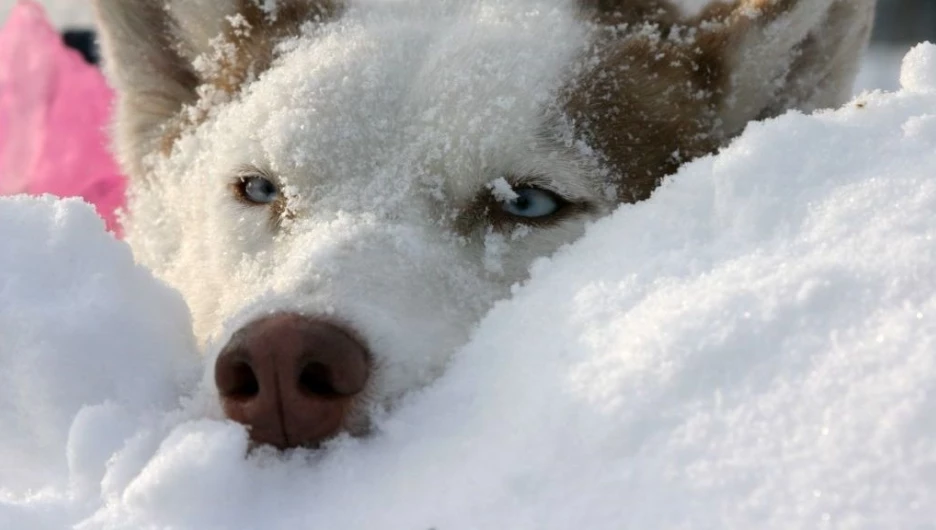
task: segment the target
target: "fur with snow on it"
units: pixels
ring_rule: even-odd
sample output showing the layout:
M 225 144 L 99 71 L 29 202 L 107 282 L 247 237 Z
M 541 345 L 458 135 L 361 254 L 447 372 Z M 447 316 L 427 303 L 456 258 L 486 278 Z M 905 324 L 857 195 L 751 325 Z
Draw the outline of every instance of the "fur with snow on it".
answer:
M 229 423 L 168 417 L 164 427 L 139 426 L 108 410 L 83 410 L 67 444 L 70 450 L 99 444 L 117 449 L 108 459 L 77 451 L 72 470 L 38 491 L 28 479 L 0 481 L 0 521 L 10 528 L 258 528 L 511 529 L 728 528 L 791 529 L 825 526 L 860 529 L 928 527 L 936 517 L 936 436 L 935 423 L 936 347 L 936 149 L 936 85 L 930 84 L 935 46 L 922 46 L 907 57 L 903 79 L 918 79 L 899 92 L 866 94 L 840 110 L 808 116 L 795 113 L 752 126 L 723 153 L 688 165 L 647 202 L 625 206 L 590 228 L 582 240 L 535 265 L 532 278 L 489 314 L 443 376 L 378 423 L 375 435 L 367 440 L 338 439 L 325 452 L 258 453 L 244 460 L 247 439 L 243 429 Z M 27 254 L 13 260 L 5 250 L 83 228 L 81 215 L 54 222 L 50 206 L 0 200 L 4 219 L 32 219 L 2 239 L 5 265 L 83 283 L 65 260 Z M 37 410 L 20 400 L 20 415 L 44 414 L 53 428 L 66 429 L 75 395 Z M 100 235 L 100 247 L 70 246 L 77 256 L 105 269 L 119 244 Z M 58 321 L 80 327 L 100 325 L 97 315 L 64 306 Z M 63 344 L 57 356 L 114 359 L 118 352 L 104 348 L 90 352 Z M 137 388 L 138 395 L 113 394 L 113 407 L 161 396 L 160 390 Z M 132 378 L 153 360 L 130 354 L 117 370 Z M 28 351 L 42 340 L 17 326 L 3 331 Z M 102 364 L 83 363 L 60 375 L 76 380 L 97 374 Z M 35 446 L 32 459 L 60 459 L 66 447 Z M 10 304 L 52 298 L 41 291 L 7 298 Z M 118 301 L 121 313 L 146 320 L 150 308 L 128 310 Z M 180 416 L 198 415 L 202 405 L 195 399 Z M 141 276 L 132 285 L 143 289 L 153 281 Z M 139 338 L 132 328 L 124 328 L 124 339 Z M 52 358 L 40 362 L 45 371 L 57 365 Z M 28 460 L 2 461 L 6 470 Z
M 249 0 L 224 0 L 209 4 L 175 0 L 158 5 L 142 0 L 97 0 L 106 70 L 118 93 L 114 145 L 133 183 L 126 231 L 137 258 L 182 293 L 192 310 L 195 332 L 210 360 L 235 333 L 275 312 L 340 323 L 367 347 L 373 361 L 365 391 L 353 394 L 341 427 L 355 434 L 366 433 L 369 421 L 439 376 L 486 312 L 528 274 L 530 264 L 580 237 L 587 224 L 611 212 L 620 202 L 641 199 L 682 162 L 706 154 L 740 132 L 747 121 L 793 108 L 810 110 L 844 101 L 869 34 L 874 0 L 800 0 L 776 3 L 741 0 L 687 19 L 670 13 L 656 25 L 644 23 L 648 11 L 663 4 L 652 0 L 629 3 L 619 11 L 607 3 L 572 0 L 379 1 L 352 2 L 280 0 L 271 14 Z M 533 220 L 506 213 L 507 188 L 535 187 L 569 206 L 564 213 Z M 282 191 L 271 204 L 250 204 L 239 191 L 245 180 L 263 177 Z

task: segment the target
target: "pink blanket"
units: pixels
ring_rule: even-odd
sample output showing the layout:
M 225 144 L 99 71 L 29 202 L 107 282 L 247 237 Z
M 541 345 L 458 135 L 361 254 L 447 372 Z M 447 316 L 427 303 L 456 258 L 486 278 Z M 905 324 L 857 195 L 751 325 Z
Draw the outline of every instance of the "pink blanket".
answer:
M 124 205 L 126 183 L 108 149 L 106 130 L 111 110 L 113 94 L 99 70 L 85 62 L 79 54 L 65 46 L 57 30 L 50 25 L 41 6 L 30 0 L 20 0 L 0 32 L 0 195 L 23 193 L 81 197 L 95 206 L 110 230 L 120 233 L 115 212 Z

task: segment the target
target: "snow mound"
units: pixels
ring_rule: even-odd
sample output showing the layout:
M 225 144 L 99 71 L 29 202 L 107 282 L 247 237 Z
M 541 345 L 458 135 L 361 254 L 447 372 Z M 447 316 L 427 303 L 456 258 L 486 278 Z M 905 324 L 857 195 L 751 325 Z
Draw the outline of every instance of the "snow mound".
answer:
M 177 407 L 181 393 L 198 377 L 199 371 L 187 308 L 178 294 L 156 281 L 149 272 L 135 265 L 129 246 L 113 239 L 92 207 L 76 199 L 57 201 L 50 197 L 38 198 L 0 198 L 0 367 L 0 485 L 0 528 L 29 528 L 33 526 L 4 524 L 3 499 L 25 492 L 66 487 L 97 488 L 109 457 L 123 446 L 124 435 L 133 433 L 156 413 Z
M 840 110 L 807 116 L 795 113 L 753 125 L 723 153 L 687 165 L 644 204 L 628 205 L 591 227 L 583 240 L 536 264 L 531 279 L 490 313 L 441 379 L 429 388 L 413 393 L 365 439 L 339 439 L 320 452 L 294 451 L 281 456 L 261 449 L 245 459 L 248 440 L 240 426 L 201 417 L 212 407 L 197 398 L 172 407 L 179 360 L 161 354 L 186 351 L 185 310 L 147 275 L 132 266 L 125 247 L 106 236 L 75 203 L 0 202 L 0 294 L 0 361 L 8 374 L 0 390 L 2 422 L 20 421 L 0 437 L 0 528 L 150 528 L 509 529 L 732 528 L 924 528 L 936 520 L 936 158 L 936 46 L 916 47 L 905 62 L 900 93 L 867 93 Z M 59 462 L 67 455 L 69 467 L 51 466 L 40 489 L 27 473 L 33 462 Z M 38 424 L 55 434 L 45 443 L 28 445 Z
M 928 44 L 919 45 L 910 50 L 904 59 L 902 72 L 900 77 L 901 85 L 905 90 L 916 92 L 931 92 L 936 90 L 936 46 Z

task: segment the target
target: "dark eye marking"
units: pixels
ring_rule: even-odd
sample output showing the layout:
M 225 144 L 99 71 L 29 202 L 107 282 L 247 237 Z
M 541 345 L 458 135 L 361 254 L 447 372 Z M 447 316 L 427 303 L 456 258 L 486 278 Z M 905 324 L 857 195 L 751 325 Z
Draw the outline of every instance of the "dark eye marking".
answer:
M 277 185 L 271 179 L 259 174 L 248 174 L 238 177 L 235 181 L 233 185 L 236 197 L 243 202 L 250 205 L 268 205 L 273 203 L 281 198 L 281 193 Z

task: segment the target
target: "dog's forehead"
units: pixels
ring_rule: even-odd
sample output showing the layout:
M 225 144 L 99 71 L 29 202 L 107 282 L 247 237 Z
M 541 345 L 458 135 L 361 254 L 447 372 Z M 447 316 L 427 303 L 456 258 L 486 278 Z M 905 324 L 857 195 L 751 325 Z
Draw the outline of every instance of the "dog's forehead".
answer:
M 520 166 L 534 164 L 537 152 L 542 151 L 543 128 L 556 114 L 556 98 L 570 67 L 586 46 L 587 30 L 568 1 L 528 0 L 515 2 L 488 1 L 419 11 L 393 2 L 349 9 L 341 18 L 288 45 L 291 49 L 259 80 L 247 88 L 241 100 L 222 111 L 212 134 L 226 139 L 230 159 L 267 166 L 271 171 L 339 184 L 388 190 L 446 175 L 446 185 L 470 187 Z

